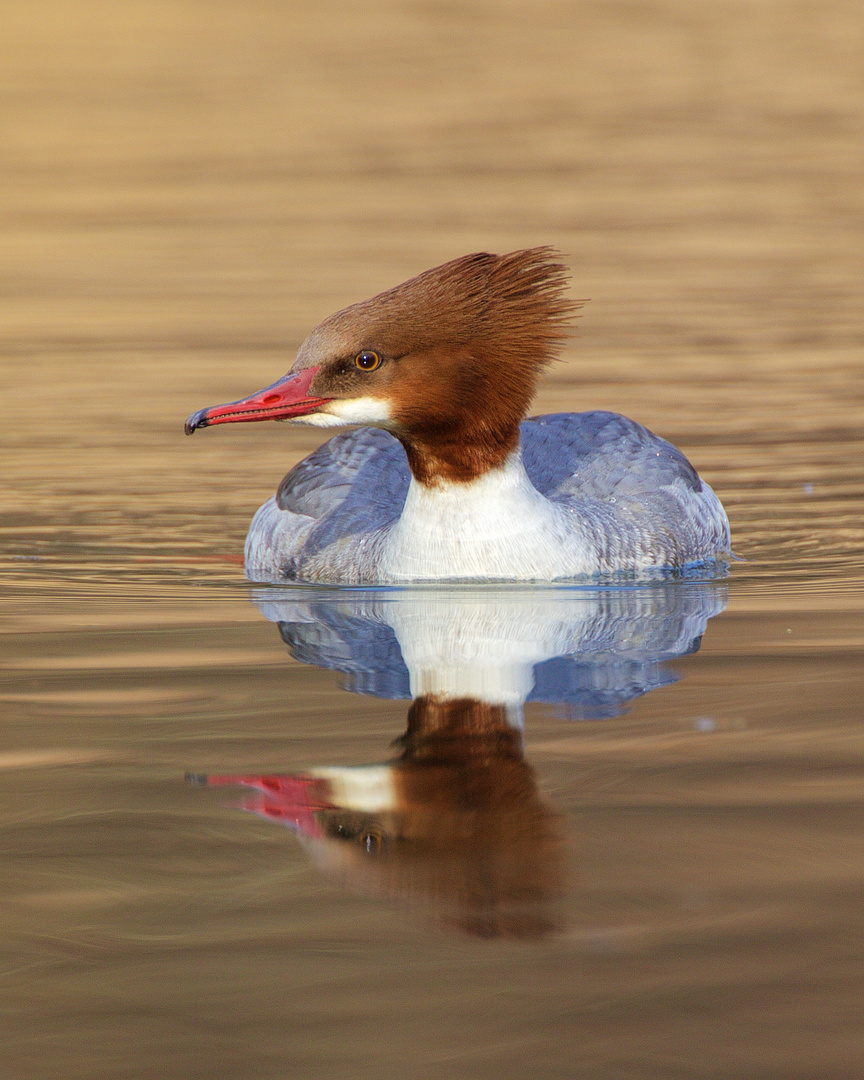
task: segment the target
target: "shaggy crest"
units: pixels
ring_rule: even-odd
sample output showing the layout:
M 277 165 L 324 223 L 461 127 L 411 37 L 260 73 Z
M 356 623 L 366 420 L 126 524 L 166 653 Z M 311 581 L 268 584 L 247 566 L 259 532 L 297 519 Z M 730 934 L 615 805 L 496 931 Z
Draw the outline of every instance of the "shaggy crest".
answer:
M 351 357 L 360 349 L 373 349 L 389 360 L 378 381 L 364 380 L 362 393 L 385 395 L 392 409 L 392 430 L 404 444 L 414 477 L 424 484 L 471 480 L 502 464 L 519 443 L 519 426 L 532 399 L 540 372 L 555 358 L 558 345 L 569 336 L 571 315 L 582 303 L 565 297 L 568 271 L 553 248 L 542 247 L 498 255 L 476 252 L 429 270 L 392 289 L 334 314 L 315 329 L 300 349 L 294 371 L 322 363 L 323 358 Z M 312 388 L 323 397 L 341 392 L 326 366 Z
M 338 352 L 337 339 L 350 337 L 354 342 L 358 327 L 362 326 L 370 342 L 386 343 L 395 356 L 441 345 L 468 346 L 521 367 L 540 369 L 554 360 L 558 345 L 569 336 L 571 315 L 584 303 L 565 297 L 569 273 L 555 249 L 545 246 L 499 255 L 480 253 L 466 255 L 426 271 L 393 288 L 335 313 L 315 328 L 301 348 L 295 369 L 300 369 L 317 354 Z

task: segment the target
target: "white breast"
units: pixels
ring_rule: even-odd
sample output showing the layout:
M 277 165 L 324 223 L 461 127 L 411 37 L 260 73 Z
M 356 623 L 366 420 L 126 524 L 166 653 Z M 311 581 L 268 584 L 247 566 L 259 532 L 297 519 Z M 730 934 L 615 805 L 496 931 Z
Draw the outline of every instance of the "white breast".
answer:
M 545 580 L 593 572 L 597 566 L 578 528 L 578 519 L 566 508 L 549 501 L 532 486 L 518 451 L 511 454 L 504 466 L 467 483 L 442 483 L 429 487 L 412 479 L 400 520 L 389 531 L 380 553 L 381 580 L 414 581 L 450 578 L 525 580 Z

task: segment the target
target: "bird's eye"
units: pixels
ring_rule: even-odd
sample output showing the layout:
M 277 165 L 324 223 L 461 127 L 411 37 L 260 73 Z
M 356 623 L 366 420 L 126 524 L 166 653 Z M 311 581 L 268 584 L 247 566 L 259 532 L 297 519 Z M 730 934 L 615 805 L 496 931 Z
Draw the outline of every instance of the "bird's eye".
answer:
M 355 356 L 354 363 L 357 368 L 365 372 L 373 371 L 379 367 L 381 363 L 381 358 L 376 352 L 365 350 Z
M 375 854 L 381 849 L 383 838 L 380 832 L 376 831 L 368 831 L 363 834 L 361 840 L 363 846 L 368 854 Z

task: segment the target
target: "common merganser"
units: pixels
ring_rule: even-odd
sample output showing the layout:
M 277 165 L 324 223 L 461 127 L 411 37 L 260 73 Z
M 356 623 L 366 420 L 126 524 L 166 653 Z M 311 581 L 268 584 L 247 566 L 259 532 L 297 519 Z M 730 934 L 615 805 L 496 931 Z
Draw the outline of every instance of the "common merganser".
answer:
M 186 432 L 223 423 L 290 420 L 322 427 L 357 424 L 365 428 L 335 437 L 293 468 L 254 517 L 245 544 L 246 575 L 254 580 L 362 584 L 385 584 L 443 580 L 541 581 L 722 563 L 730 557 L 729 525 L 720 501 L 679 450 L 632 420 L 610 412 L 546 415 L 523 421 L 541 371 L 554 359 L 556 346 L 568 336 L 568 320 L 579 304 L 564 297 L 567 270 L 550 247 L 501 254 L 473 253 L 432 269 L 388 291 L 331 315 L 306 338 L 288 375 L 248 398 L 195 412 L 186 422 Z

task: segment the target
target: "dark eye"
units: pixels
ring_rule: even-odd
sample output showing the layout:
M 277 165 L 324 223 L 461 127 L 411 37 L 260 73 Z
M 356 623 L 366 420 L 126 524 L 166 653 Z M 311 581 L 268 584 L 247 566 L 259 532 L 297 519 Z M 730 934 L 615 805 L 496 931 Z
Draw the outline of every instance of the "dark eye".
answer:
M 381 833 L 377 831 L 367 831 L 362 836 L 362 844 L 368 854 L 372 854 L 376 853 L 381 849 L 383 839 Z
M 379 367 L 381 363 L 381 358 L 375 351 L 363 351 L 358 353 L 354 360 L 355 366 L 359 369 L 366 372 L 372 371 Z

